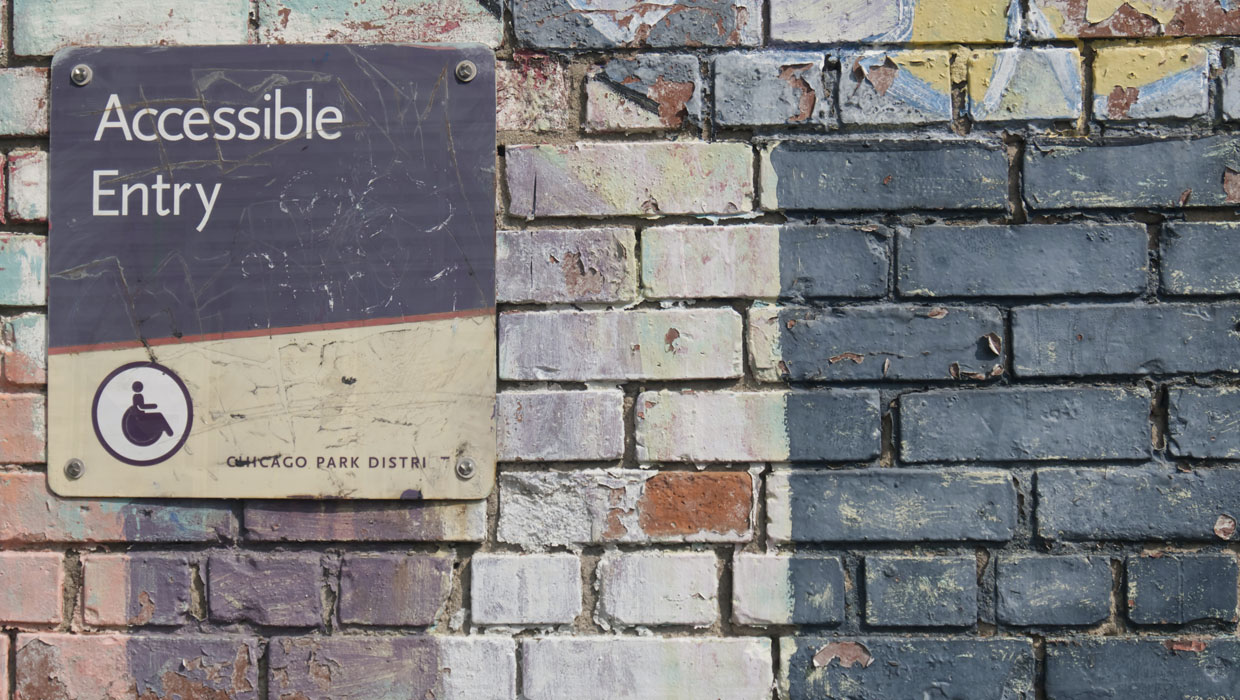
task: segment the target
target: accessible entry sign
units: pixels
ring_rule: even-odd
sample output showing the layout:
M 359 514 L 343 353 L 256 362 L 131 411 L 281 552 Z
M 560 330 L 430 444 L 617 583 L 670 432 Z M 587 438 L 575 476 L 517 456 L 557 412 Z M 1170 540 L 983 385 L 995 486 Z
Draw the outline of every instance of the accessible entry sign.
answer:
M 490 492 L 495 475 L 495 313 L 494 282 L 495 82 L 493 53 L 481 46 L 299 46 L 74 48 L 57 53 L 52 66 L 50 158 L 48 459 L 50 486 L 65 496 L 264 498 L 480 498 Z

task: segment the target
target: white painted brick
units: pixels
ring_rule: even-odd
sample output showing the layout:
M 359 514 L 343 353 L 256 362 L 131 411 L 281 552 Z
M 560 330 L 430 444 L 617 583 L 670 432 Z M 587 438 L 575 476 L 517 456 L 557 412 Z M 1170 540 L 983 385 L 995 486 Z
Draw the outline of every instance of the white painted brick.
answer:
M 0 234 L 0 270 L 4 270 L 0 277 L 0 305 L 25 306 L 42 305 L 46 303 L 46 237 L 40 236 L 13 234 Z
M 665 461 L 725 462 L 730 461 L 788 461 L 789 443 L 785 421 L 786 391 L 748 392 L 714 392 L 647 392 L 638 396 L 636 407 L 637 457 L 640 462 Z
M 8 217 L 9 221 L 38 221 L 45 220 L 47 216 L 48 190 L 48 170 L 47 153 L 41 150 L 29 149 L 18 149 L 8 153 L 8 185 L 7 189 Z
M 709 626 L 719 617 L 717 594 L 718 560 L 712 553 L 618 553 L 612 552 L 602 557 L 597 572 L 600 591 L 599 615 L 604 625 L 680 625 Z
M 47 343 L 46 315 L 39 313 L 28 313 L 9 318 L 0 318 L 0 362 L 5 380 L 17 385 L 36 385 L 46 383 Z
M 790 580 L 790 556 L 780 555 L 737 553 L 733 561 L 733 620 L 740 624 L 754 625 L 775 624 L 787 624 L 792 621 L 793 609 L 793 593 Z
M 171 4 L 142 0 L 12 0 L 14 51 L 19 55 L 50 55 L 62 48 L 76 45 L 131 46 L 159 44 L 247 44 L 250 0 L 195 0 Z
M 515 61 L 498 61 L 496 67 L 497 95 L 497 131 L 565 131 L 569 126 L 571 104 L 566 70 L 563 62 L 545 55 L 520 50 L 515 53 Z
M 499 457 L 501 461 L 612 460 L 621 458 L 624 451 L 623 392 L 616 390 L 590 390 L 586 391 L 536 391 L 504 392 L 497 396 Z
M 0 102 L 0 135 L 9 136 L 35 136 L 48 134 L 48 68 L 29 68 L 0 69 L 0 95 L 5 96 Z
M 447 700 L 506 700 L 516 697 L 516 673 L 515 642 L 510 639 L 489 637 L 476 637 L 436 636 L 440 669 L 439 674 L 443 695 L 436 695 Z
M 547 638 L 524 641 L 522 649 L 523 696 L 531 700 L 580 700 L 584 698 L 626 698 L 636 700 L 687 698 L 708 698 L 712 700 L 753 700 L 770 697 L 773 681 L 771 642 L 763 638 L 639 638 L 609 637 Z
M 779 231 L 777 226 L 755 224 L 738 226 L 674 226 L 649 228 L 642 232 L 642 279 L 644 295 L 651 298 L 776 298 L 780 293 Z
M 569 624 L 580 614 L 582 594 L 580 559 L 573 554 L 532 554 L 528 555 L 476 554 L 471 559 L 472 621 L 477 624 Z
M 497 48 L 501 39 L 501 20 L 482 3 L 475 0 L 372 0 L 368 2 L 311 0 L 258 0 L 259 40 L 265 43 L 401 43 L 476 42 Z
M 637 277 L 634 230 L 630 228 L 503 230 L 497 232 L 496 265 L 496 287 L 498 301 L 514 303 L 570 303 L 583 302 L 606 303 L 629 303 L 637 299 Z
M 741 317 L 732 309 L 724 308 L 658 310 L 512 312 L 500 316 L 499 366 L 501 379 L 524 380 L 576 380 L 687 379 L 740 377 L 743 371 Z

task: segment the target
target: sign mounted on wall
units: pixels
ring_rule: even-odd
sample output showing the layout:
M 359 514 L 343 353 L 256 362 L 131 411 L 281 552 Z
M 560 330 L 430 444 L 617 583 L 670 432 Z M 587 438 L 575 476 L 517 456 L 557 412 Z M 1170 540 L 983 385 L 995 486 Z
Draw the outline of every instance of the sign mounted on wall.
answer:
M 48 458 L 50 487 L 65 496 L 269 498 L 480 498 L 492 490 L 495 468 L 495 347 L 494 252 L 495 77 L 493 53 L 485 47 L 455 46 L 277 46 L 72 49 L 57 53 L 52 66 L 50 173 Z

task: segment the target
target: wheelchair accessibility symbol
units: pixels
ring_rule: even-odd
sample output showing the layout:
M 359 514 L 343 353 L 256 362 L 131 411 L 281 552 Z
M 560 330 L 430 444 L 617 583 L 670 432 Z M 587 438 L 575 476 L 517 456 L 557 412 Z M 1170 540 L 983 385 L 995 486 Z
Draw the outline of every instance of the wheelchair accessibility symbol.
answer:
M 92 417 L 95 433 L 103 447 L 116 459 L 135 466 L 148 466 L 160 463 L 175 454 L 186 442 L 192 422 L 192 403 L 187 389 L 179 377 L 169 369 L 156 363 L 137 362 L 125 365 L 113 371 L 98 388 L 92 406 Z

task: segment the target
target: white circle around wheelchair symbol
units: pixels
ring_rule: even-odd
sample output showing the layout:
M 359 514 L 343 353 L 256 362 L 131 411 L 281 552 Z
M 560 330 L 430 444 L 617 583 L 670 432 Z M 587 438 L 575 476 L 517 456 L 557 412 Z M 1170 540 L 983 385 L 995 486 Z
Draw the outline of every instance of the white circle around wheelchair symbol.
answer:
M 139 362 L 125 365 L 112 372 L 98 388 L 92 406 L 92 418 L 96 435 L 103 447 L 114 457 L 126 463 L 137 466 L 153 465 L 168 459 L 182 447 L 188 437 L 192 421 L 192 403 L 187 389 L 178 376 L 169 369 L 155 363 Z

